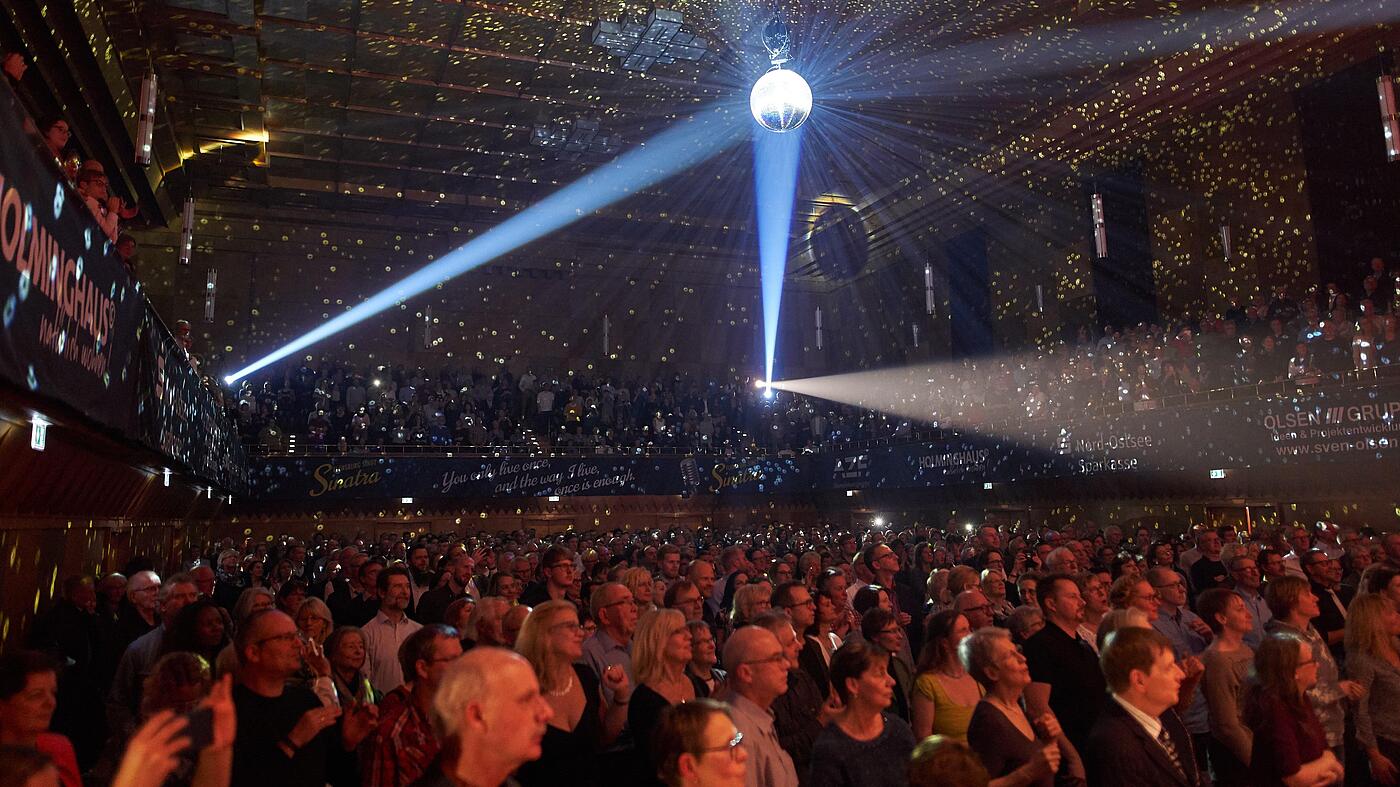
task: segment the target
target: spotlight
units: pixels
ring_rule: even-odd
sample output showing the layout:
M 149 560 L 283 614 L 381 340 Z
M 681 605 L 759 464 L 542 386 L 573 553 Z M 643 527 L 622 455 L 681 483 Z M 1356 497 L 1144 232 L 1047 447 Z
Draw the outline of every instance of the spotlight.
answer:
M 1223 253 L 1223 258 L 1227 261 L 1231 260 L 1233 251 L 1231 230 L 1229 224 L 1221 224 L 1219 230 Z
M 170 487 L 171 483 L 172 471 L 168 468 L 164 468 L 162 473 L 163 477 L 163 485 L 166 487 Z
M 49 423 L 40 415 L 36 413 L 31 417 L 31 449 L 38 451 L 44 451 L 46 447 L 46 442 L 47 430 Z
M 156 119 L 156 110 L 158 82 L 156 75 L 152 73 L 143 78 L 140 96 L 138 127 L 136 138 L 137 146 L 135 160 L 138 164 L 147 165 L 151 162 L 152 154 L 154 123 Z
M 1101 259 L 1106 258 L 1108 254 L 1106 231 L 1106 223 L 1104 214 L 1103 199 L 1100 193 L 1094 192 L 1091 197 L 1091 208 L 1096 256 Z
M 776 16 L 766 26 L 763 32 L 763 41 L 773 67 L 753 85 L 750 98 L 751 113 L 757 122 L 768 130 L 779 133 L 791 131 L 802 125 L 811 113 L 813 99 L 811 89 L 803 78 L 794 71 L 784 70 L 781 65 L 791 59 L 791 41 L 786 25 Z
M 874 527 L 879 528 L 883 528 L 885 525 L 885 519 L 882 517 L 876 517 L 874 520 Z
M 217 290 L 217 271 L 212 267 L 208 269 L 206 283 L 204 316 L 206 322 L 212 323 L 214 320 L 215 306 L 215 302 Z
M 183 266 L 189 266 L 192 256 L 195 210 L 195 203 L 192 196 L 185 200 L 183 211 L 181 242 L 178 263 Z
M 1386 149 L 1388 161 L 1392 162 L 1400 160 L 1400 110 L 1397 106 L 1395 91 L 1395 78 L 1389 75 L 1381 75 L 1377 83 Z
M 775 396 L 774 390 L 769 386 L 764 389 L 763 397 L 768 400 L 773 400 Z
M 936 316 L 936 300 L 933 279 L 933 273 L 931 265 L 926 263 L 924 271 L 925 287 L 925 298 L 926 314 L 929 316 Z
M 530 144 L 553 152 L 561 159 L 576 160 L 585 155 L 601 157 L 612 157 L 621 150 L 622 142 L 620 135 L 602 133 L 600 121 L 580 118 L 572 121 L 566 121 L 549 124 L 536 124 L 531 133 Z
M 594 25 L 591 38 L 592 44 L 604 47 L 610 55 L 620 57 L 622 69 L 644 72 L 655 63 L 669 64 L 679 60 L 699 61 L 708 49 L 708 42 L 683 28 L 684 15 L 674 10 L 655 8 L 643 18 L 623 19 L 617 21 L 599 20 Z

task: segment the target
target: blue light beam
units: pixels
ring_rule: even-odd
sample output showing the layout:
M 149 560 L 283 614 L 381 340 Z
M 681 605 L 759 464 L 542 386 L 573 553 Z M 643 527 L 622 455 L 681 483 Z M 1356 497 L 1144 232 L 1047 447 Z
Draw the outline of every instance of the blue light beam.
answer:
M 765 381 L 773 381 L 777 333 L 795 198 L 803 127 L 784 133 L 771 132 L 754 123 L 754 168 L 764 331 Z
M 689 117 L 650 140 L 529 207 L 448 254 L 372 296 L 355 307 L 224 378 L 228 385 L 254 372 L 347 329 L 418 294 L 562 228 L 702 162 L 739 141 L 745 125 L 734 121 L 734 107 L 718 106 Z

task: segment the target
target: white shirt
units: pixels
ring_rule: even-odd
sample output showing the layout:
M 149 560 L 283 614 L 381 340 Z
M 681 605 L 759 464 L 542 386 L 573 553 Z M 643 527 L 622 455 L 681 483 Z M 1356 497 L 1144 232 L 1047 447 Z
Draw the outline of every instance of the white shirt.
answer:
M 1111 694 L 1112 698 L 1126 710 L 1144 729 L 1153 740 L 1158 740 L 1163 726 L 1159 719 L 1148 714 L 1115 694 Z
M 366 647 L 368 674 L 371 684 L 376 691 L 384 695 L 405 683 L 398 657 L 401 644 L 423 626 L 404 615 L 397 624 L 390 620 L 381 609 L 372 620 L 361 628 Z

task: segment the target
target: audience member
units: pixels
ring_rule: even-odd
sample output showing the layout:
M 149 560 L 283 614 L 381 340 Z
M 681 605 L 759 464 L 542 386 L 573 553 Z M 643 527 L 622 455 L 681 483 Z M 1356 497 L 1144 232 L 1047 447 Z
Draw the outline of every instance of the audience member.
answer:
M 1346 673 L 1361 687 L 1362 695 L 1356 704 L 1354 718 L 1356 743 L 1366 755 L 1372 779 L 1379 784 L 1393 784 L 1400 780 L 1400 654 L 1397 650 L 1397 637 L 1400 633 L 1400 613 L 1388 596 L 1365 594 L 1355 599 L 1347 610 L 1346 637 Z
M 648 611 L 640 617 L 632 644 L 632 668 L 639 685 L 632 694 L 627 718 L 640 750 L 651 767 L 657 763 L 650 749 L 651 736 L 661 712 L 665 707 L 690 701 L 696 698 L 694 686 L 686 674 L 686 667 L 692 659 L 692 637 L 683 615 L 677 610 L 662 609 Z
M 419 784 L 425 787 L 498 787 L 507 784 L 520 766 L 540 756 L 543 738 L 554 711 L 543 696 L 531 665 L 522 656 L 501 648 L 480 645 L 464 655 L 446 669 L 432 701 L 432 722 L 443 751 Z
M 1198 600 L 1198 608 L 1202 618 L 1210 627 L 1215 637 L 1203 655 L 1204 672 L 1201 686 L 1206 701 L 1210 739 L 1208 745 L 1210 761 L 1215 780 L 1222 785 L 1235 784 L 1248 785 L 1253 735 L 1243 721 L 1244 692 L 1255 655 L 1245 639 L 1254 629 L 1254 621 L 1241 595 L 1218 587 L 1202 592 Z
M 895 681 L 888 671 L 891 654 L 874 643 L 853 642 L 844 644 L 833 656 L 831 667 L 832 685 L 843 707 L 820 733 L 813 745 L 808 784 L 813 786 L 838 785 L 853 787 L 864 785 L 897 787 L 907 784 L 907 764 L 916 742 L 908 724 L 896 716 L 885 712 L 890 706 L 896 690 Z
M 388 693 L 379 704 L 378 718 L 374 729 L 360 746 L 362 784 L 366 787 L 405 787 L 417 781 L 428 769 L 442 747 L 430 723 L 431 702 L 447 666 L 462 655 L 459 633 L 454 629 L 438 624 L 430 624 L 410 635 L 399 648 L 400 671 L 407 677 L 407 682 Z
M 727 705 L 717 701 L 701 698 L 694 701 L 666 708 L 659 719 L 652 746 L 656 754 L 658 778 L 668 787 L 743 787 L 746 783 L 748 755 L 744 744 L 744 734 L 737 729 Z
M 1263 641 L 1256 655 L 1255 677 L 1246 694 L 1245 719 L 1254 734 L 1250 770 L 1255 785 L 1295 784 L 1302 785 L 1329 785 L 1341 783 L 1344 768 L 1331 749 L 1327 734 L 1306 695 L 1316 684 L 1320 664 L 1315 656 L 1319 648 L 1293 633 L 1271 632 Z
M 516 777 L 524 785 L 552 785 L 566 782 L 579 785 L 603 784 L 608 780 L 599 760 L 605 748 L 618 738 L 627 720 L 632 692 L 625 670 L 618 666 L 611 666 L 600 676 L 581 663 L 584 637 L 576 608 L 569 601 L 548 601 L 535 608 L 522 628 L 515 647 L 532 667 L 553 714 L 541 743 L 541 757 L 522 766 Z M 610 703 L 604 701 L 603 685 L 611 686 L 614 700 Z
M 766 629 L 753 626 L 736 630 L 724 645 L 723 662 L 728 678 L 727 692 L 724 698 L 729 702 L 734 723 L 743 738 L 749 757 L 745 783 L 749 787 L 797 787 L 799 780 L 792 757 L 784 750 L 778 737 L 771 709 L 772 703 L 787 690 L 787 654 L 776 636 Z
M 925 630 L 910 707 L 912 731 L 919 740 L 935 734 L 966 742 L 969 722 L 976 707 L 984 693 L 980 682 L 966 670 L 959 658 L 959 645 L 972 631 L 967 618 L 953 610 L 945 610 L 929 617 L 925 624 Z
M 1023 705 L 1025 689 L 1031 685 L 1031 674 L 1026 660 L 1007 632 L 996 628 L 984 628 L 971 633 L 960 642 L 958 652 L 960 662 L 983 690 L 983 695 L 974 709 L 967 730 L 967 740 L 998 785 L 1021 785 L 1047 787 L 1056 784 L 1083 784 L 1084 771 L 1075 747 L 1065 736 L 1054 714 L 1048 711 L 1040 714 L 1033 720 Z
M 379 572 L 376 580 L 379 597 L 379 612 L 361 627 L 366 648 L 370 681 L 377 693 L 387 695 L 404 684 L 404 676 L 398 654 L 403 643 L 423 626 L 406 615 L 411 595 L 409 569 L 401 567 L 391 567 Z
M 1105 681 L 1093 648 L 1078 636 L 1078 628 L 1083 619 L 1084 602 L 1072 577 L 1053 573 L 1038 584 L 1039 601 L 1046 620 L 1046 627 L 1026 641 L 1024 648 L 1033 682 L 1027 692 L 1027 708 L 1037 717 L 1047 710 L 1053 711 L 1063 727 L 1065 734 L 1077 750 L 1082 748 L 1103 704 Z
M 1153 629 L 1121 628 L 1108 638 L 1100 655 L 1105 681 L 1111 693 L 1089 736 L 1086 752 L 1089 783 L 1106 787 L 1126 787 L 1144 784 L 1197 786 L 1203 782 L 1192 752 L 1191 736 L 1174 709 L 1179 699 L 1178 693 L 1185 676 L 1168 639 Z
M 58 681 L 57 667 L 47 656 L 33 651 L 15 650 L 0 655 L 0 745 L 18 747 L 41 754 L 53 765 L 63 787 L 83 787 L 75 751 L 66 737 L 48 730 L 56 706 Z
M 598 625 L 598 630 L 583 643 L 584 662 L 598 675 L 604 675 L 610 667 L 616 666 L 621 668 L 627 676 L 629 687 L 637 685 L 631 657 L 632 639 L 638 625 L 639 615 L 631 593 L 623 584 L 611 582 L 593 588 L 590 604 L 592 616 Z M 615 701 L 612 692 L 606 684 L 603 688 L 606 701 L 610 704 Z

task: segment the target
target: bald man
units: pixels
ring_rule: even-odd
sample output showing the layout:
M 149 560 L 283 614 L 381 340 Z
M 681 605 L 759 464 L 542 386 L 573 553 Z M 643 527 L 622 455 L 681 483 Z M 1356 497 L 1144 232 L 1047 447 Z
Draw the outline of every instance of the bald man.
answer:
M 541 743 L 554 711 L 542 695 L 534 670 L 523 657 L 506 649 L 478 646 L 453 662 L 444 672 L 432 701 L 432 721 L 445 752 L 457 751 L 456 757 L 442 756 L 418 784 L 451 786 L 496 787 L 506 783 L 516 768 L 541 756 Z
M 731 704 L 734 724 L 744 736 L 745 747 L 749 755 L 748 768 L 745 779 L 746 787 L 798 787 L 798 777 L 792 758 L 781 745 L 770 708 L 775 700 L 787 690 L 789 657 L 787 651 L 771 631 L 755 626 L 747 626 L 737 630 L 726 642 L 723 653 L 723 662 L 729 676 L 728 694 L 723 698 Z

